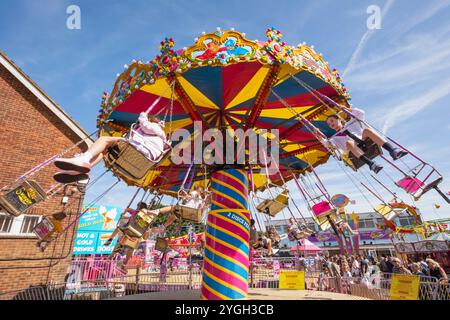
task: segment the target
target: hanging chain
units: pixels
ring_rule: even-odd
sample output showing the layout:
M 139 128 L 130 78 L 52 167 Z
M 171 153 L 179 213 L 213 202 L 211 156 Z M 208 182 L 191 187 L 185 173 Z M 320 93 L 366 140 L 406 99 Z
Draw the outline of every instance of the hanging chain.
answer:
M 339 149 L 335 147 L 323 133 L 313 125 L 312 125 L 310 121 L 304 117 L 301 113 L 296 112 L 294 108 L 291 106 L 280 96 L 272 89 L 272 92 L 279 100 L 293 115 L 297 120 L 307 128 L 307 130 L 311 132 L 315 137 L 327 150 L 335 159 L 341 160 L 342 158 Z
M 81 144 L 92 136 L 96 134 L 100 130 L 96 130 L 96 131 L 90 134 L 75 144 L 65 149 L 61 152 L 55 155 L 41 163 L 32 169 L 28 171 L 15 180 L 14 182 L 17 182 L 24 179 L 29 178 L 35 175 L 39 172 L 45 167 L 51 163 L 56 159 L 66 154 Z M 9 188 L 11 184 L 4 186 L 0 191 L 1 191 L 5 190 Z

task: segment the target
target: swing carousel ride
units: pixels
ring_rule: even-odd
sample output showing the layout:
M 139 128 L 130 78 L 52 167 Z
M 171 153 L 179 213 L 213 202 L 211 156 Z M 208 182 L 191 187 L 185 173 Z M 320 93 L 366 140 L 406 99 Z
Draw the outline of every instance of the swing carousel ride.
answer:
M 341 226 L 345 221 L 345 212 L 331 198 L 314 168 L 333 157 L 356 171 L 361 166 L 326 142 L 335 132 L 326 125 L 327 116 L 338 114 L 349 117 L 350 97 L 336 69 L 331 69 L 321 55 L 304 43 L 295 47 L 284 44 L 280 31 L 269 27 L 266 42 L 248 40 L 243 33 L 232 30 L 218 30 L 212 33 L 202 33 L 191 47 L 175 50 L 172 38 L 161 42 L 160 53 L 155 59 L 146 63 L 134 61 L 119 75 L 110 94 L 104 96 L 98 120 L 100 135 L 123 136 L 143 111 L 164 117 L 166 132 L 171 139 L 172 153 L 178 146 L 187 154 L 192 163 L 174 164 L 168 156 L 155 163 L 150 163 L 122 147 L 105 160 L 106 165 L 119 177 L 129 184 L 162 194 L 177 196 L 180 191 L 198 185 L 211 190 L 211 206 L 207 218 L 202 299 L 242 298 L 246 297 L 249 254 L 249 193 L 255 210 L 267 214 L 269 219 L 285 208 L 291 212 L 286 181 L 294 180 L 314 218 L 322 230 L 333 229 L 336 234 L 346 238 Z M 222 164 L 208 162 L 204 153 L 199 153 L 205 159 L 197 159 L 195 153 L 195 140 L 200 139 L 203 147 L 210 145 L 211 155 L 224 159 L 228 151 L 214 138 L 204 136 L 204 132 L 209 129 L 233 135 L 238 129 L 253 130 L 257 134 L 269 129 L 277 129 L 279 134 L 279 160 L 276 164 L 276 170 L 267 170 L 269 160 L 252 162 L 249 158 L 249 144 L 235 139 L 236 150 L 244 148 L 246 156 L 245 161 Z M 417 165 L 409 171 L 392 162 L 401 175 L 396 185 L 419 199 L 422 194 L 436 187 L 443 178 L 435 169 L 410 152 Z M 180 129 L 189 130 L 190 140 L 177 143 L 172 134 Z M 265 189 L 271 195 L 263 201 L 257 194 Z M 377 148 L 372 156 L 384 156 Z
M 133 60 L 117 78 L 111 93 L 104 93 L 97 121 L 98 136 L 130 136 L 140 113 L 144 112 L 159 116 L 165 123 L 164 128 L 170 142 L 159 159 L 151 161 L 125 141 L 110 149 L 104 158 L 106 167 L 127 184 L 157 194 L 179 199 L 180 193 L 201 187 L 210 191 L 210 206 L 206 212 L 181 210 L 181 217 L 197 222 L 206 221 L 203 277 L 201 293 L 202 299 L 241 299 L 247 296 L 250 247 L 250 211 L 262 230 L 259 217 L 265 218 L 270 227 L 270 219 L 286 209 L 293 217 L 299 215 L 306 221 L 294 200 L 290 198 L 286 183 L 293 180 L 309 212 L 322 231 L 331 230 L 336 234 L 343 253 L 349 253 L 345 246 L 353 243 L 353 235 L 344 208 L 349 199 L 329 195 L 315 168 L 334 158 L 359 190 L 363 187 L 384 205 L 377 210 L 388 221 L 390 203 L 382 198 L 370 182 L 360 182 L 356 174 L 362 171 L 361 164 L 354 158 L 341 152 L 329 140 L 336 132 L 326 124 L 327 117 L 335 115 L 348 120 L 352 118 L 350 96 L 336 69 L 331 69 L 321 55 L 304 43 L 294 47 L 283 42 L 280 31 L 268 27 L 266 41 L 248 40 L 243 32 L 218 29 L 214 32 L 201 34 L 190 47 L 176 50 L 172 38 L 161 41 L 159 56 L 145 63 Z M 369 142 L 366 157 L 383 159 L 399 173 L 392 187 L 372 176 L 383 189 L 400 188 L 416 200 L 433 188 L 449 201 L 437 186 L 443 179 L 436 169 L 408 150 L 409 161 L 393 162 L 383 156 L 381 150 Z M 252 142 L 238 134 L 239 130 L 246 132 L 251 131 L 259 138 L 264 137 L 270 146 L 259 152 L 257 158 L 251 157 Z M 232 137 L 232 153 L 219 138 L 219 134 Z M 182 155 L 187 161 L 175 164 L 174 154 Z M 188 139 L 182 139 L 179 132 L 188 132 Z M 238 151 L 244 151 L 244 160 L 238 158 Z M 277 159 L 272 155 L 273 148 L 278 148 Z M 386 136 L 401 149 L 406 149 Z

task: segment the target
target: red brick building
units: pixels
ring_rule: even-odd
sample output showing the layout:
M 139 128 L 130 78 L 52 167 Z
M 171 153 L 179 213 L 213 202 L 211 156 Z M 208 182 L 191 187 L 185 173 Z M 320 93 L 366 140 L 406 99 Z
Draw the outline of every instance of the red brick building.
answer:
M 20 176 L 37 165 L 86 138 L 88 134 L 54 101 L 47 95 L 12 61 L 0 50 L 0 188 L 11 185 Z M 75 187 L 59 188 L 54 196 L 26 211 L 24 215 L 13 217 L 0 208 L 0 294 L 9 291 L 28 288 L 29 286 L 63 281 L 71 258 L 76 224 L 52 243 L 42 252 L 35 246 L 38 240 L 31 230 L 44 217 L 63 210 L 66 215 L 63 226 L 67 225 L 74 220 L 84 197 L 83 191 L 75 190 Z M 52 178 L 56 168 L 51 164 L 30 177 L 41 185 L 44 190 L 49 190 L 55 183 Z M 84 151 L 92 141 L 87 139 L 68 153 L 70 155 Z M 62 201 L 66 194 L 68 202 Z

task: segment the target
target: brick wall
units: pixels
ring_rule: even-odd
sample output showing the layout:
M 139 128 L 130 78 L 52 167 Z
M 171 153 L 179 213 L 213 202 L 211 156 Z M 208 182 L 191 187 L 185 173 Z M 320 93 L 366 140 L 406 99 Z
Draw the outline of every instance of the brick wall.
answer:
M 0 187 L 10 184 L 21 175 L 45 160 L 76 143 L 80 138 L 73 132 L 6 69 L 0 64 Z M 72 227 L 68 232 L 53 243 L 42 254 L 36 246 L 37 238 L 5 238 L 0 235 L 0 292 L 25 288 L 31 285 L 43 284 L 55 281 L 63 281 L 70 261 L 74 234 Z M 64 190 L 60 190 L 55 196 L 29 210 L 29 214 L 49 215 L 63 209 L 61 202 Z M 33 177 L 47 191 L 54 183 L 52 176 L 56 168 L 51 164 Z M 80 192 L 74 192 L 69 198 L 69 202 L 64 209 L 67 215 L 64 226 L 74 219 L 78 211 L 77 206 L 82 195 Z M 76 147 L 70 154 L 78 153 L 85 150 Z M 38 259 L 42 260 L 29 261 L 25 259 Z M 82 144 L 81 148 L 85 149 L 86 145 Z M 64 259 L 55 259 L 62 256 Z M 54 257 L 54 259 L 42 259 Z

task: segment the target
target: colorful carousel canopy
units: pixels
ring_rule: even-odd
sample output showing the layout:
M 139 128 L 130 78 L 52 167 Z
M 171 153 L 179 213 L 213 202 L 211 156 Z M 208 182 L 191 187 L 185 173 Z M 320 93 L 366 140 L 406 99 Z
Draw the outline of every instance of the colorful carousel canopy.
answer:
M 233 132 L 238 129 L 248 130 L 278 129 L 280 140 L 279 168 L 285 180 L 289 180 L 292 173 L 303 173 L 310 165 L 315 166 L 326 163 L 329 154 L 316 137 L 299 119 L 299 113 L 328 137 L 334 133 L 325 123 L 326 117 L 337 112 L 325 104 L 318 93 L 348 105 L 349 96 L 336 70 L 331 70 L 321 54 L 316 53 L 314 49 L 304 44 L 294 47 L 285 44 L 279 31 L 272 28 L 267 30 L 267 42 L 254 41 L 247 39 L 244 34 L 233 30 L 202 34 L 191 47 L 178 50 L 173 49 L 174 43 L 171 38 L 161 42 L 161 54 L 147 63 L 133 61 L 117 79 L 111 94 L 105 94 L 98 120 L 101 135 L 121 135 L 127 132 L 140 113 L 145 111 L 154 103 L 150 113 L 165 118 L 165 130 L 169 134 L 179 129 L 186 129 L 194 137 L 194 122 L 201 123 L 202 130 L 214 128 Z M 172 194 L 178 191 L 188 169 L 188 165 L 174 165 L 170 158 L 148 173 L 143 181 L 136 181 L 122 177 L 130 185 L 141 185 L 152 190 L 157 188 L 161 193 Z M 209 175 L 214 166 L 209 164 L 206 168 L 202 165 L 192 172 L 194 184 L 207 184 Z M 255 174 L 253 179 L 256 189 L 265 189 L 267 178 L 261 165 L 254 165 Z M 273 173 L 270 177 L 273 183 L 281 183 L 280 175 Z M 172 141 L 174 147 L 178 141 Z

